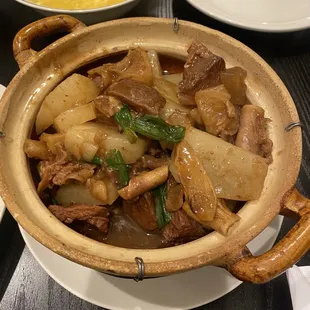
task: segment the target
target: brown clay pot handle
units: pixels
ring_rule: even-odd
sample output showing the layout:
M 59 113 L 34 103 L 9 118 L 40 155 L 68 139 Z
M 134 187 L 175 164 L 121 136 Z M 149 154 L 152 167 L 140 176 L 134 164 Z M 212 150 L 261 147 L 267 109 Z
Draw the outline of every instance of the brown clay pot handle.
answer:
M 14 39 L 13 44 L 13 50 L 14 56 L 20 68 L 24 66 L 30 59 L 36 56 L 37 52 L 31 48 L 31 43 L 33 39 L 45 36 L 56 32 L 63 31 L 74 32 L 82 28 L 87 27 L 83 23 L 76 19 L 70 16 L 66 15 L 58 15 L 41 19 L 30 24 L 21 29 L 17 34 Z
M 226 262 L 225 266 L 228 271 L 240 280 L 259 284 L 267 282 L 280 274 L 299 260 L 310 248 L 310 200 L 302 196 L 297 189 L 292 189 L 284 198 L 282 202 L 282 214 L 298 216 L 299 220 L 283 239 L 276 244 L 273 248 L 264 254 L 254 257 L 246 247 L 234 255 L 229 257 Z

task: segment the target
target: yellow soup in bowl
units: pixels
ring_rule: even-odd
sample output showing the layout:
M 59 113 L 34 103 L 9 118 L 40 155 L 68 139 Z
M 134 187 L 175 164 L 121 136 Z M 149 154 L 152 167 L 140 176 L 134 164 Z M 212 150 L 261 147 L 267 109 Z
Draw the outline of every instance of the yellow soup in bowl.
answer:
M 102 7 L 109 6 L 123 2 L 125 1 L 123 0 L 30 0 L 28 1 L 42 6 L 53 8 L 74 10 L 83 9 L 89 9 L 98 8 Z

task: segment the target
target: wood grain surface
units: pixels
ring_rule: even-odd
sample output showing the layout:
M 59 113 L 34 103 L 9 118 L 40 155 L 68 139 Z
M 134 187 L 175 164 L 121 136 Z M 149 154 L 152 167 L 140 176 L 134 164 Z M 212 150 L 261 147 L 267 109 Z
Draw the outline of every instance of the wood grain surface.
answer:
M 303 141 L 304 145 L 302 166 L 298 183 L 298 187 L 303 194 L 310 196 L 310 68 L 310 30 L 285 34 L 265 34 L 242 30 L 220 23 L 203 15 L 188 5 L 185 0 L 142 0 L 139 6 L 131 12 L 129 16 L 156 16 L 169 17 L 176 16 L 180 18 L 197 22 L 227 33 L 249 45 L 265 59 L 280 76 L 292 95 L 304 126 Z M 68 292 L 47 275 L 35 260 L 25 246 L 17 226 L 7 211 L 0 227 L 0 310 L 77 310 L 81 309 L 90 310 L 100 309 L 99 307 L 89 304 Z M 201 307 L 198 309 L 268 310 L 275 309 L 288 310 L 292 309 L 289 291 L 285 274 L 264 285 L 243 284 L 226 296 L 210 304 Z M 38 13 L 11 0 L 0 0 L 0 84 L 7 85 L 17 72 L 18 68 L 13 58 L 12 49 L 12 41 L 14 36 L 21 27 L 41 17 Z M 282 238 L 295 222 L 286 218 L 278 238 Z M 310 252 L 300 261 L 298 265 L 310 265 Z M 205 279 L 207 283 L 211 279 Z

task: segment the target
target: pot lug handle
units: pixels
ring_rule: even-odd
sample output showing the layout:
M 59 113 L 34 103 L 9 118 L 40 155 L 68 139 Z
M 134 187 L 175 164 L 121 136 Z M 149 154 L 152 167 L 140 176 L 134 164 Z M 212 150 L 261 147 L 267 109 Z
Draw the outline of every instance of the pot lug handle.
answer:
M 225 259 L 225 263 L 221 265 L 228 270 L 234 276 L 242 281 L 251 282 L 257 284 L 261 284 L 269 281 L 283 272 L 301 259 L 301 257 L 310 249 L 310 200 L 301 195 L 296 188 L 295 188 L 287 193 L 283 199 L 281 205 L 281 214 L 288 216 L 298 217 L 299 221 L 295 225 L 282 240 L 277 243 L 274 247 L 265 253 L 256 257 L 252 255 L 248 248 L 246 247 L 232 254 L 229 254 Z
M 14 57 L 18 64 L 21 69 L 27 62 L 36 57 L 38 53 L 31 48 L 31 44 L 34 39 L 37 38 L 61 31 L 67 31 L 70 33 L 72 33 L 86 27 L 86 25 L 81 22 L 77 19 L 73 17 L 66 15 L 57 15 L 55 16 L 47 17 L 34 22 L 26 26 L 19 31 L 16 35 L 13 41 L 13 49 Z

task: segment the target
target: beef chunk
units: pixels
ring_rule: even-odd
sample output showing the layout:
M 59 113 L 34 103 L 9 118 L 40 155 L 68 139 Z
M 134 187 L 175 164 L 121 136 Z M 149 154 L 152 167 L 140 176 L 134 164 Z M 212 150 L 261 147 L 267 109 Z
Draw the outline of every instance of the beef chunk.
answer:
M 258 106 L 252 105 L 246 105 L 241 108 L 240 123 L 240 127 L 237 136 L 235 144 L 239 147 L 268 159 L 269 162 L 271 162 L 272 158 L 271 154 L 273 145 L 272 141 L 268 138 L 267 127 L 266 129 L 268 119 L 264 118 L 264 110 Z
M 107 94 L 116 97 L 124 103 L 129 105 L 132 109 L 140 113 L 152 114 L 153 115 L 158 115 L 159 111 L 165 104 L 165 99 L 161 96 L 159 92 L 153 88 L 141 82 L 130 79 L 122 79 L 122 80 L 111 85 L 107 91 Z
M 53 156 L 48 160 L 44 160 L 40 162 L 39 167 L 39 172 L 41 180 L 38 186 L 38 191 L 39 193 L 48 187 L 55 185 L 61 185 L 69 183 L 71 181 L 75 181 L 82 184 L 86 182 L 87 179 L 91 177 L 94 173 L 96 166 L 90 164 L 78 162 L 70 162 L 70 158 L 60 143 L 57 147 L 57 155 Z
M 186 214 L 182 209 L 172 213 L 172 219 L 169 224 L 167 224 L 163 230 L 163 236 L 166 242 L 173 244 L 179 244 L 187 242 L 196 239 L 205 235 L 205 231 L 201 225 L 186 215 Z
M 153 231 L 158 228 L 156 219 L 154 203 L 152 195 L 149 191 L 140 196 L 138 200 L 134 202 L 123 201 L 123 207 L 124 213 L 130 216 L 132 220 L 133 220 L 142 228 L 147 231 Z
M 225 68 L 225 64 L 224 60 L 220 57 L 215 55 L 209 51 L 207 47 L 200 42 L 194 41 L 191 45 L 188 50 L 188 57 L 184 67 L 183 79 L 179 85 L 180 91 L 178 96 L 181 104 L 190 104 L 195 105 L 194 96 L 197 91 L 211 87 L 216 86 L 220 84 L 220 74 Z
M 102 206 L 79 204 L 75 204 L 77 205 L 72 205 L 68 207 L 64 207 L 60 205 L 52 205 L 48 207 L 51 213 L 56 217 L 62 222 L 66 224 L 70 224 L 76 220 L 80 221 L 84 221 L 96 227 L 100 232 L 104 233 L 108 233 L 109 219 L 109 212 L 107 208 Z

